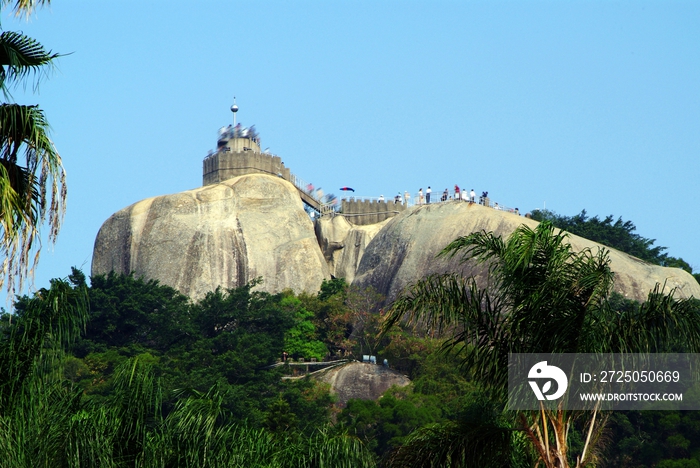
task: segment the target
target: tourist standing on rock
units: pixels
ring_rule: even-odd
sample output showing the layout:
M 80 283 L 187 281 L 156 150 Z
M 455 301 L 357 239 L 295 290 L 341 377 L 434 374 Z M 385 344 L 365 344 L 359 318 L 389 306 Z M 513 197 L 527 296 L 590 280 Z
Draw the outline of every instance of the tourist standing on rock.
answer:
M 424 201 L 424 197 L 422 188 L 420 188 L 418 194 L 418 203 L 419 205 L 423 205 Z
M 466 202 L 468 201 L 468 192 L 466 190 L 462 190 L 461 195 L 461 199 Z
M 431 192 L 431 188 L 429 185 L 426 191 L 426 204 L 430 204 Z
M 458 200 L 460 199 L 460 189 L 458 185 L 455 185 L 454 190 L 454 198 Z
M 470 202 L 473 203 L 475 202 L 475 197 L 476 195 L 474 189 L 471 189 L 470 194 Z
M 400 204 L 401 202 L 401 196 L 400 191 L 394 198 L 394 203 L 396 204 Z
M 385 200 L 383 195 L 380 195 L 379 200 L 379 202 L 384 202 Z
M 448 201 L 447 200 L 449 196 L 449 192 L 447 188 L 446 188 L 443 193 L 441 199 L 442 202 Z
M 410 197 L 410 193 L 407 191 L 404 192 L 404 197 L 405 205 L 407 206 L 409 205 Z

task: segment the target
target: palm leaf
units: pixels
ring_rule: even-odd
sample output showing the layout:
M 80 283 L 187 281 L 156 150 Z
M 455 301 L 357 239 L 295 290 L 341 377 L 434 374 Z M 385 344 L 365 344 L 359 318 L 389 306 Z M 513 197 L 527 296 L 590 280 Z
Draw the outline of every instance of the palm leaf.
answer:
M 50 0 L 2 0 L 0 3 L 0 7 L 13 4 L 12 8 L 16 16 L 24 15 L 29 16 L 37 7 L 50 4 Z
M 41 43 L 19 32 L 5 31 L 0 34 L 0 87 L 7 97 L 8 91 L 8 86 L 25 80 L 32 74 L 36 75 L 40 73 L 46 65 L 50 65 L 54 59 L 58 58 L 60 55 L 45 50 Z M 35 86 L 38 85 L 39 80 L 37 80 Z
M 17 284 L 21 288 L 26 277 L 30 277 L 37 262 L 40 245 L 38 227 L 48 221 L 50 243 L 55 241 L 64 216 L 66 194 L 65 175 L 60 157 L 48 135 L 48 124 L 42 111 L 35 106 L 25 106 L 14 104 L 2 104 L 0 108 L 0 210 L 0 250 L 6 255 L 0 273 L 0 286 L 4 285 L 12 295 Z M 19 162 L 19 154 L 23 154 L 24 162 Z
M 52 280 L 50 289 L 40 289 L 33 298 L 29 299 L 22 313 L 0 342 L 0 414 L 8 408 L 16 395 L 20 394 L 25 383 L 38 369 L 42 359 L 59 356 L 53 352 L 55 348 L 64 348 L 74 341 L 84 330 L 87 319 L 87 293 L 85 285 L 74 289 L 66 282 L 61 280 Z
M 494 405 L 484 398 L 477 398 L 465 411 L 457 421 L 440 424 L 429 425 L 414 432 L 403 445 L 399 447 L 391 454 L 389 467 L 439 468 L 476 467 L 490 468 L 532 466 L 532 457 L 525 445 L 523 437 L 512 429 L 512 422 L 506 420 L 502 413 Z

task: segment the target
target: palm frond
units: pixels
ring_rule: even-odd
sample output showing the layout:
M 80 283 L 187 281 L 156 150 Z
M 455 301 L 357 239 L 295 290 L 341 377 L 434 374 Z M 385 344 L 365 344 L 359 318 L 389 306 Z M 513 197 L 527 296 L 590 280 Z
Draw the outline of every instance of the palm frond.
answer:
M 459 275 L 453 274 L 445 274 L 441 275 L 431 275 L 426 278 L 411 285 L 402 292 L 394 302 L 384 318 L 381 332 L 386 333 L 392 326 L 402 320 L 406 320 L 410 323 L 421 322 L 426 326 L 439 332 L 453 326 L 463 320 L 463 316 L 475 301 L 480 301 L 473 296 L 476 291 L 474 282 Z
M 2 0 L 0 3 L 0 8 L 5 6 L 13 4 L 12 9 L 16 16 L 26 15 L 27 17 L 37 8 L 41 6 L 50 4 L 50 0 Z
M 41 76 L 40 72 L 45 69 L 45 65 L 49 65 L 60 55 L 44 49 L 43 45 L 34 39 L 18 32 L 10 31 L 5 31 L 0 34 L 0 87 L 7 97 L 8 93 L 8 87 L 19 82 L 25 82 L 31 74 Z M 40 80 L 35 81 L 35 90 Z
M 328 428 L 321 428 L 313 433 L 310 437 L 301 437 L 292 435 L 279 439 L 279 445 L 271 461 L 270 466 L 282 468 L 294 468 L 298 467 L 319 468 L 373 468 L 377 467 L 376 460 L 370 450 L 365 447 L 360 440 L 355 437 L 345 434 L 335 434 Z
M 64 217 L 66 193 L 65 174 L 60 156 L 48 136 L 48 123 L 39 107 L 4 103 L 0 108 L 0 210 L 0 251 L 6 255 L 0 273 L 0 286 L 4 285 L 11 295 L 16 286 L 22 287 L 25 279 L 31 275 L 38 259 L 40 243 L 38 227 L 48 221 L 50 243 L 55 241 Z M 19 162 L 20 153 L 24 158 L 23 163 Z
M 88 315 L 87 294 L 86 287 L 72 288 L 67 282 L 60 280 L 52 280 L 50 288 L 41 290 L 28 300 L 25 310 L 13 325 L 4 340 L 0 341 L 0 414 L 8 408 L 16 395 L 20 393 L 25 383 L 37 370 L 42 358 L 57 356 L 52 351 L 56 348 L 64 348 L 74 341 L 84 330 Z
M 650 292 L 646 300 L 638 309 L 620 312 L 610 311 L 612 328 L 611 332 L 615 352 L 655 353 L 666 352 L 700 352 L 700 316 L 696 301 L 692 298 L 679 300 L 675 299 L 675 289 L 665 293 L 665 286 L 657 283 L 655 288 Z

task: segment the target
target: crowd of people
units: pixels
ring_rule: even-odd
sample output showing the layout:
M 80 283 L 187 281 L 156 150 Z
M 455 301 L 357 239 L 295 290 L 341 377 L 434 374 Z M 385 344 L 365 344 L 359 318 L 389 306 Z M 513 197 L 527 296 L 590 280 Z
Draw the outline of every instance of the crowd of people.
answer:
M 457 201 L 471 203 L 477 203 L 481 205 L 491 207 L 497 210 L 508 211 L 515 214 L 520 215 L 519 208 L 510 209 L 503 206 L 496 202 L 491 205 L 487 191 L 483 191 L 477 200 L 477 194 L 474 189 L 460 188 L 457 184 L 452 191 L 447 188 L 441 193 L 439 199 L 433 196 L 433 192 L 430 185 L 425 190 L 421 187 L 414 198 L 409 191 L 399 192 L 393 198 L 393 204 L 404 204 L 405 206 L 422 205 L 452 201 Z M 325 204 L 332 204 L 337 207 L 339 200 L 334 194 L 325 194 L 321 188 L 316 188 L 310 183 L 305 186 L 305 192 Z M 378 198 L 378 202 L 389 202 L 382 193 Z
M 338 205 L 338 200 L 337 196 L 331 193 L 327 194 L 324 193 L 322 187 L 314 188 L 313 184 L 308 183 L 305 188 L 306 193 L 310 195 L 320 202 L 324 204 Z
M 447 188 L 443 191 L 439 199 L 434 198 L 431 186 L 428 186 L 425 191 L 421 187 L 414 199 L 407 190 L 402 195 L 400 191 L 392 200 L 396 204 L 404 204 L 407 206 L 414 205 L 420 205 L 450 201 L 461 201 L 471 203 L 479 203 L 480 205 L 491 206 L 487 191 L 483 191 L 477 201 L 477 194 L 473 188 L 469 190 L 455 185 L 452 191 Z M 492 207 L 497 210 L 504 210 L 505 208 L 495 202 Z M 520 214 L 518 208 L 508 209 L 507 210 L 516 214 Z M 378 202 L 386 202 L 384 195 L 380 195 Z
M 260 138 L 258 133 L 255 128 L 255 124 L 249 127 L 242 127 L 240 123 L 235 126 L 229 125 L 226 127 L 222 127 L 219 131 L 219 140 L 226 140 L 234 138 L 247 138 L 251 139 L 254 143 L 260 144 Z

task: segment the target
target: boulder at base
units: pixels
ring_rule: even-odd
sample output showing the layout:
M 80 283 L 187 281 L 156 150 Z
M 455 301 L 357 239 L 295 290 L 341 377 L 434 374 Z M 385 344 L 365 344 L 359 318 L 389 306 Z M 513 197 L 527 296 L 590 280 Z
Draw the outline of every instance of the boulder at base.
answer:
M 92 275 L 105 274 L 113 271 L 157 280 L 196 300 L 218 287 L 227 288 L 240 287 L 258 276 L 263 278 L 262 290 L 274 293 L 288 288 L 296 291 L 317 292 L 323 280 L 330 277 L 328 267 L 315 237 L 313 224 L 305 212 L 300 198 L 293 185 L 277 177 L 256 174 L 237 177 L 223 182 L 180 193 L 143 200 L 112 215 L 102 226 L 96 239 L 92 263 Z
M 458 259 L 435 258 L 439 252 L 456 238 L 484 230 L 506 238 L 520 225 L 525 224 L 534 230 L 538 222 L 515 214 L 465 202 L 452 202 L 419 206 L 409 209 L 391 219 L 366 247 L 354 279 L 353 284 L 363 287 L 371 286 L 386 297 L 388 302 L 394 299 L 403 288 L 431 274 L 460 271 L 466 276 L 475 276 L 481 285 L 486 277 L 486 268 L 472 263 L 460 265 Z M 693 296 L 700 299 L 700 286 L 693 276 L 681 269 L 652 265 L 629 255 L 574 235 L 570 235 L 570 242 L 575 251 L 603 248 L 608 249 L 612 269 L 615 273 L 615 289 L 629 299 L 644 301 L 657 283 L 666 284 L 666 291 L 677 287 L 676 297 L 683 298 Z
M 409 385 L 411 380 L 401 373 L 379 365 L 354 361 L 347 364 L 333 368 L 322 374 L 318 379 L 330 384 L 332 393 L 337 395 L 339 407 L 345 407 L 349 399 L 377 400 L 386 390 L 395 385 L 401 387 Z

